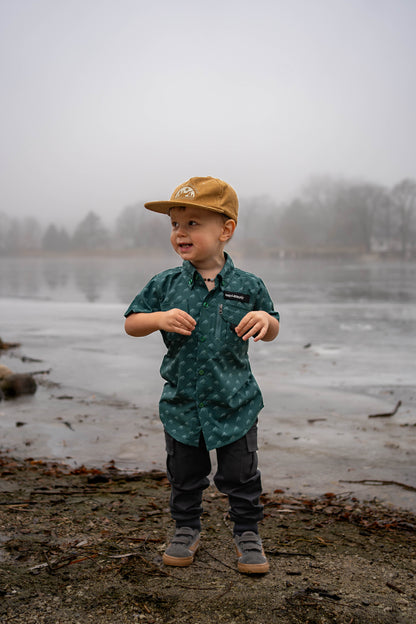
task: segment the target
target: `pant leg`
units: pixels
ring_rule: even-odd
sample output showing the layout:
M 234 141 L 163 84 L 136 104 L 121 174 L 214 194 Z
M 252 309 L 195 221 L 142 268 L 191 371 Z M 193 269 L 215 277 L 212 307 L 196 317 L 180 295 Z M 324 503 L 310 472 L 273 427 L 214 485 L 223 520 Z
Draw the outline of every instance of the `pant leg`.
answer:
M 170 508 L 172 517 L 175 521 L 177 527 L 187 526 L 193 528 L 201 529 L 200 517 L 202 513 L 202 493 L 209 485 L 208 475 L 211 469 L 211 461 L 202 434 L 199 447 L 186 445 L 176 440 L 165 431 L 165 436 L 167 456 L 167 476 L 171 485 Z
M 262 492 L 261 475 L 258 469 L 257 448 L 257 422 L 245 436 L 233 443 L 217 449 L 218 470 L 214 478 L 214 482 L 219 490 L 228 496 L 230 507 L 230 517 L 234 524 L 234 533 L 241 533 L 248 530 L 257 531 L 257 524 L 263 517 L 263 506 L 260 502 L 260 497 Z

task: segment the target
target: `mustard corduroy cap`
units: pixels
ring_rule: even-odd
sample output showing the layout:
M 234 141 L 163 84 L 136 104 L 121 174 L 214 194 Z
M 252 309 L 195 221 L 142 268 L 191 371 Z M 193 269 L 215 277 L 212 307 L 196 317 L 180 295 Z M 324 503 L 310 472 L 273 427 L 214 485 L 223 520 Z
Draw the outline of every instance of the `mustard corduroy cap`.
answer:
M 146 202 L 144 205 L 147 209 L 168 215 L 171 208 L 177 206 L 196 206 L 205 209 L 224 214 L 236 222 L 238 217 L 238 198 L 236 193 L 232 187 L 225 182 L 217 178 L 209 177 L 194 177 L 176 187 L 172 194 L 170 200 Z

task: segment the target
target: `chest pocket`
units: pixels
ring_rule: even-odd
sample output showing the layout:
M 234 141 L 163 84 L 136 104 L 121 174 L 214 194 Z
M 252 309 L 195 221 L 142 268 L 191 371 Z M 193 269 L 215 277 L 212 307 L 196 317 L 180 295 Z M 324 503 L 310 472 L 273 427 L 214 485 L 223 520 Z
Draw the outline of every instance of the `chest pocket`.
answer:
M 245 315 L 253 309 L 250 303 L 234 302 L 225 301 L 220 307 L 217 326 L 217 338 L 224 341 L 228 346 L 239 347 L 246 347 L 247 343 L 237 336 L 235 329 Z

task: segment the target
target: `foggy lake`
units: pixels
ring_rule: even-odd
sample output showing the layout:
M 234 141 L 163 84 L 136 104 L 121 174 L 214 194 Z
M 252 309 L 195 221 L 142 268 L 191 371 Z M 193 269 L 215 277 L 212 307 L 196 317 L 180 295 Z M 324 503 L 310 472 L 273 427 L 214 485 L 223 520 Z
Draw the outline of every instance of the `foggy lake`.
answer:
M 367 260 L 362 262 L 351 259 L 278 259 L 274 258 L 260 259 L 241 258 L 233 254 L 234 263 L 241 268 L 260 275 L 266 283 L 277 305 L 296 302 L 308 304 L 353 302 L 386 303 L 414 303 L 416 299 L 416 265 L 412 262 Z M 0 298 L 10 297 L 68 302 L 114 303 L 119 302 L 127 305 L 136 293 L 152 275 L 161 270 L 178 264 L 176 256 L 168 255 L 167 257 L 151 256 L 116 257 L 112 258 L 95 257 L 13 258 L 8 257 L 0 258 Z
M 265 487 L 283 487 L 292 491 L 313 493 L 353 491 L 362 496 L 371 496 L 416 509 L 416 495 L 399 484 L 416 485 L 416 415 L 415 411 L 416 301 L 416 264 L 411 262 L 343 259 L 251 259 L 232 255 L 237 266 L 262 276 L 281 315 L 281 334 L 274 343 L 250 344 L 252 368 L 264 394 L 265 407 L 260 416 L 260 459 Z M 176 256 L 164 257 L 0 258 L 0 337 L 5 341 L 22 343 L 18 351 L 4 351 L 0 362 L 17 372 L 50 369 L 34 396 L 0 403 L 0 448 L 19 456 L 49 457 L 76 463 L 102 464 L 112 459 L 121 467 L 145 469 L 164 466 L 164 454 L 157 405 L 162 383 L 158 372 L 164 347 L 158 334 L 137 340 L 123 334 L 123 313 L 134 296 L 154 273 L 177 264 Z M 391 412 L 400 400 L 402 404 L 394 416 L 369 419 L 369 415 Z M 380 481 L 379 487 L 369 481 Z

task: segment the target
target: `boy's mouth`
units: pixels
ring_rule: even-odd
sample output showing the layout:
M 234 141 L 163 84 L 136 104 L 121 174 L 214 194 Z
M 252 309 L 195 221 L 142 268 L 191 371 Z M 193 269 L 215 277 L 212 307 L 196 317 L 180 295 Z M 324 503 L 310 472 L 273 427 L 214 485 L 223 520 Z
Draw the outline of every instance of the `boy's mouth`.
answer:
M 178 245 L 180 249 L 184 251 L 188 250 L 192 248 L 192 244 L 188 243 L 181 243 Z

